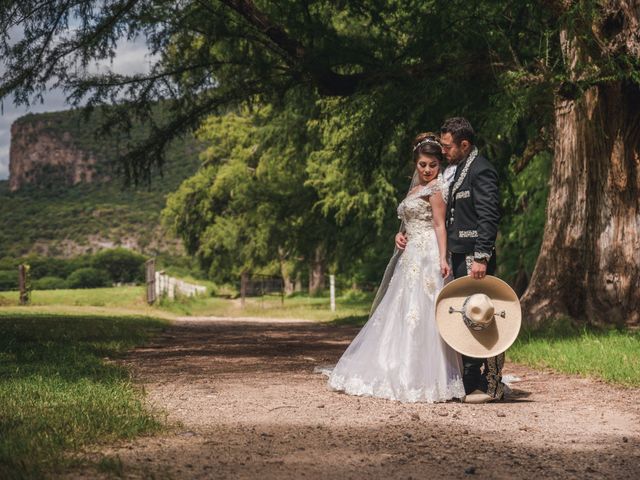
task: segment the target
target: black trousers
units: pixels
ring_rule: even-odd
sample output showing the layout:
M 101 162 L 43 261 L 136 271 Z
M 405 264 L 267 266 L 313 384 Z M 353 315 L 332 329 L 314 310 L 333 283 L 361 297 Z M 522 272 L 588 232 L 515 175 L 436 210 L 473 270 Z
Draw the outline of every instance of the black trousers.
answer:
M 501 375 L 505 357 L 504 353 L 494 357 L 483 359 L 468 357 L 462 354 L 463 365 L 464 369 L 463 374 L 463 381 L 466 393 L 468 394 L 478 389 L 497 399 L 502 399 L 504 395 L 504 386 Z M 466 277 L 470 272 L 473 259 L 473 254 L 456 253 L 452 253 L 451 258 L 454 278 Z M 496 268 L 496 256 L 494 252 L 487 266 L 487 274 L 494 275 Z

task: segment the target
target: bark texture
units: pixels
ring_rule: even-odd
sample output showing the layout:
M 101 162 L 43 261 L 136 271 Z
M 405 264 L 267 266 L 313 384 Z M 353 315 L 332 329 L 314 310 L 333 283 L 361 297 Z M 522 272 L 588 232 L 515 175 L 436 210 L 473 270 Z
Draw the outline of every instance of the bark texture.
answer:
M 610 80 L 595 83 L 584 92 L 572 96 L 570 88 L 560 88 L 555 101 L 555 152 L 547 211 L 547 218 L 541 250 L 530 284 L 522 299 L 525 322 L 534 325 L 547 318 L 566 315 L 583 322 L 635 326 L 640 326 L 640 88 L 629 80 Z M 561 38 L 566 65 L 577 75 L 573 80 L 578 84 L 581 67 L 592 61 L 593 55 L 581 41 L 563 31 Z M 629 2 L 610 2 L 624 5 L 616 11 L 623 27 L 638 25 L 639 8 L 629 8 Z
M 320 293 L 325 289 L 326 253 L 324 245 L 319 245 L 314 251 L 312 259 L 310 263 L 309 276 L 309 295 L 315 295 Z

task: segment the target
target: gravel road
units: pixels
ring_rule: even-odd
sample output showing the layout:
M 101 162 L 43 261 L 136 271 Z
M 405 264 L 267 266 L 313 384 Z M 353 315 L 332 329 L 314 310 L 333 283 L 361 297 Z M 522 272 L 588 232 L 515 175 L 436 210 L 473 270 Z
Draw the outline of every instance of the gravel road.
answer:
M 600 478 L 623 479 L 640 478 L 640 389 L 615 388 L 598 381 L 532 369 L 508 363 L 504 373 L 519 377 L 507 402 L 472 406 L 455 402 L 440 404 L 406 404 L 378 399 L 354 397 L 330 391 L 323 376 L 313 372 L 316 366 L 335 363 L 359 329 L 329 326 L 311 322 L 255 319 L 185 318 L 174 323 L 150 345 L 132 351 L 123 361 L 133 369 L 137 381 L 146 389 L 150 403 L 168 413 L 168 421 L 177 426 L 164 434 L 101 448 L 88 454 L 97 461 L 104 456 L 121 459 L 120 473 L 126 478 L 180 479 L 185 478 L 273 479 L 306 478 L 374 479 L 489 478 Z M 70 475 L 76 478 L 110 477 L 114 474 L 84 469 Z

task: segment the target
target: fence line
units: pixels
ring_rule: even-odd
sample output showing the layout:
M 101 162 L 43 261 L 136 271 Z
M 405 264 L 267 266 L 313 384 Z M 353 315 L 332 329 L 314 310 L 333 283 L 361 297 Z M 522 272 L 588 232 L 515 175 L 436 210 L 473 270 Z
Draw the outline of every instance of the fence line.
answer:
M 176 294 L 180 294 L 189 297 L 206 293 L 206 286 L 189 283 L 179 279 L 170 276 L 161 271 L 158 272 L 155 272 L 155 290 L 156 298 L 165 295 L 171 300 L 175 299 Z
M 189 297 L 202 294 L 206 294 L 206 287 L 201 285 L 194 284 L 169 276 L 163 271 L 155 271 L 155 259 L 149 259 L 145 264 L 146 290 L 147 303 L 152 304 L 160 297 L 165 296 L 171 300 L 175 299 L 177 293 Z

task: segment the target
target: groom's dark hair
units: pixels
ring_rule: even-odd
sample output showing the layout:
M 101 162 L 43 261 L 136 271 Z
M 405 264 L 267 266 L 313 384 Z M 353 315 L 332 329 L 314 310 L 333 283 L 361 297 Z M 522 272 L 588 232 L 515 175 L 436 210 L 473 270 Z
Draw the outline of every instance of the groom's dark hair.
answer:
M 457 145 L 460 145 L 461 141 L 466 140 L 473 144 L 475 143 L 475 133 L 469 121 L 462 117 L 453 117 L 446 120 L 445 121 L 440 130 L 442 134 L 449 133 L 452 135 L 453 139 Z

